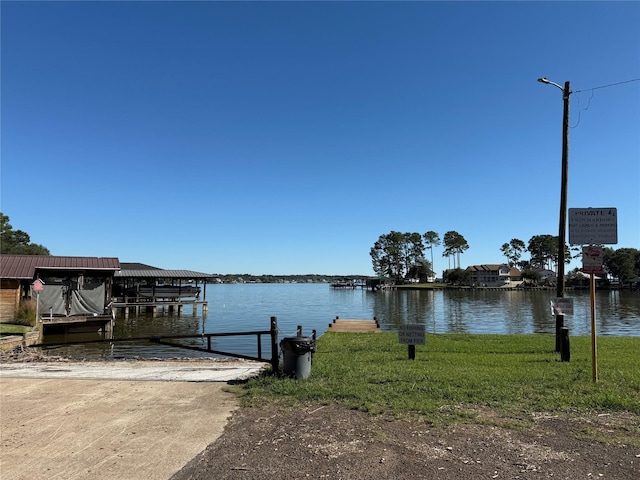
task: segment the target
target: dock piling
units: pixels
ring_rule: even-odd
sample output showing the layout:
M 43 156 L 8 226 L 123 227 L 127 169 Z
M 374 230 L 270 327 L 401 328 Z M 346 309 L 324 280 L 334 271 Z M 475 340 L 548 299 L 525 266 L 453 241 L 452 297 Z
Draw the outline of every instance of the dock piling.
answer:
M 278 336 L 277 317 L 273 315 L 270 320 L 271 351 L 272 355 L 271 360 L 272 371 L 274 375 L 279 375 L 279 365 Z

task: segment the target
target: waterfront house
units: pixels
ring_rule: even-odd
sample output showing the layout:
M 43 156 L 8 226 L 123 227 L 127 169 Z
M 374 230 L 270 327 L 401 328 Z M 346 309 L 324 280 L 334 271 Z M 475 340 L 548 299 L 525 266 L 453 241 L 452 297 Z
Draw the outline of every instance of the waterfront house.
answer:
M 539 268 L 535 270 L 540 274 L 540 282 L 544 285 L 555 285 L 557 281 L 557 277 L 556 272 L 548 269 Z
M 473 286 L 494 287 L 500 287 L 514 285 L 522 280 L 521 272 L 517 268 L 504 264 L 484 264 L 480 265 L 475 265 L 467 267 L 467 271 L 471 272 L 471 282 Z

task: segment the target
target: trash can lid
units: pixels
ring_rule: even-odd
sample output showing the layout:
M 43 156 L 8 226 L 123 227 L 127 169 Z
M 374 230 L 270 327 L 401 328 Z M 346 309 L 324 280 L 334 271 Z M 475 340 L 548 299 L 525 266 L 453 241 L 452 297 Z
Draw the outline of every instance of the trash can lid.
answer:
M 312 337 L 302 337 L 296 336 L 298 337 L 286 337 L 281 340 L 280 345 L 283 350 L 292 350 L 304 352 L 308 351 L 315 352 L 315 343 Z
M 300 336 L 295 336 L 293 337 L 285 337 L 284 336 L 283 341 L 296 342 L 308 342 L 312 341 L 312 337 Z

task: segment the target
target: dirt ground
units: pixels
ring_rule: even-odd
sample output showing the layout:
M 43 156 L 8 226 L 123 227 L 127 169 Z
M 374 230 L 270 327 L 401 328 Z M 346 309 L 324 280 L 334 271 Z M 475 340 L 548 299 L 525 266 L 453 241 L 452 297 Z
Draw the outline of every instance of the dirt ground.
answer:
M 423 418 L 394 418 L 387 416 L 375 416 L 337 406 L 309 405 L 303 408 L 284 408 L 273 405 L 259 408 L 243 408 L 235 412 L 222 435 L 170 480 L 215 479 L 443 479 L 618 479 L 640 479 L 640 418 L 627 414 L 595 415 L 566 418 L 538 415 L 526 421 L 502 418 L 487 410 L 479 411 L 479 418 L 484 424 L 459 424 L 454 426 L 436 427 Z
M 388 415 L 375 416 L 336 405 L 311 404 L 295 408 L 273 405 L 237 409 L 237 399 L 223 388 L 225 384 L 214 385 L 198 382 L 97 382 L 93 380 L 2 379 L 0 474 L 1 479 L 90 478 L 198 480 L 213 479 L 442 479 L 640 479 L 640 416 L 627 413 L 596 414 L 579 416 L 541 414 L 508 419 L 487 408 L 478 407 L 474 423 L 440 426 L 430 423 L 427 417 L 396 418 Z M 16 388 L 15 399 L 28 398 L 28 389 L 46 388 L 48 413 L 36 401 L 20 405 L 8 417 L 12 382 Z M 23 358 L 0 355 L 0 361 L 43 361 L 43 358 Z M 97 421 L 85 407 L 91 407 L 109 421 Z M 32 468 L 22 467 L 31 458 Z M 96 457 L 105 461 L 96 465 Z

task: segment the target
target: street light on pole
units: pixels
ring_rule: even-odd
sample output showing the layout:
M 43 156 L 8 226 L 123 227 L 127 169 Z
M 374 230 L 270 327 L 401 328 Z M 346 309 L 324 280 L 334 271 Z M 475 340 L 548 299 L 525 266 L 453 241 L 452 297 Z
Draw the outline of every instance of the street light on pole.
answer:
M 565 289 L 564 274 L 566 231 L 567 199 L 568 173 L 568 154 L 569 132 L 569 100 L 571 93 L 569 80 L 565 82 L 564 87 L 543 77 L 538 79 L 539 82 L 555 86 L 563 92 L 563 126 L 562 149 L 562 163 L 561 186 L 559 223 L 558 246 L 557 275 L 557 289 L 556 293 L 558 298 L 563 298 Z M 561 351 L 560 344 L 561 328 L 564 327 L 564 315 L 560 314 L 556 316 L 556 352 Z

